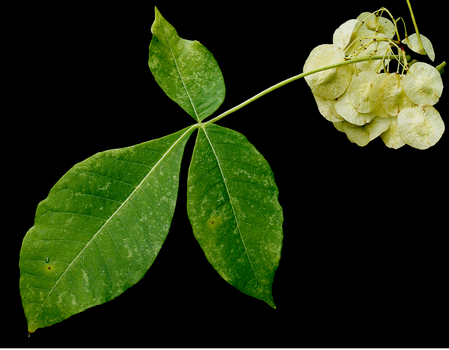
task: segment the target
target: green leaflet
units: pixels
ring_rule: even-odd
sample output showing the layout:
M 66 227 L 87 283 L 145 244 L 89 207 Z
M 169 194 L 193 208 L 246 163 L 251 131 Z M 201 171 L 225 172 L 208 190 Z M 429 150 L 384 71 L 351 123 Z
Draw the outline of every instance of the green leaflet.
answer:
M 264 158 L 244 136 L 232 130 L 212 124 L 204 124 L 199 130 L 193 156 L 189 170 L 187 208 L 194 234 L 210 263 L 226 281 L 244 293 L 267 302 L 270 306 L 275 307 L 271 293 L 274 275 L 279 263 L 282 244 L 282 228 L 283 216 L 282 209 L 278 201 L 278 191 L 270 166 Z
M 155 20 L 151 29 L 153 36 L 149 48 L 149 58 L 148 63 L 152 73 L 159 85 L 170 98 L 177 103 L 190 115 L 199 122 L 212 114 L 223 102 L 225 95 L 225 86 L 221 71 L 213 55 L 198 41 L 185 40 L 179 37 L 174 27 L 167 22 L 156 8 L 155 13 Z
M 61 321 L 92 306 L 111 300 L 140 280 L 154 261 L 167 235 L 174 212 L 178 190 L 180 166 L 185 145 L 196 125 L 165 137 L 130 147 L 98 153 L 73 167 L 52 188 L 47 198 L 38 205 L 35 222 L 24 238 L 20 255 L 20 288 L 23 305 L 28 322 L 29 333 Z

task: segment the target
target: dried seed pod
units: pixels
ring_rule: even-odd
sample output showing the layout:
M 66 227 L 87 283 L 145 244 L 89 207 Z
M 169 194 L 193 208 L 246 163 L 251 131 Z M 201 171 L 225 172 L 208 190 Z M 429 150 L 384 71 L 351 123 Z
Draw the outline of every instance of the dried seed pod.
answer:
M 418 62 L 411 66 L 404 78 L 402 84 L 405 93 L 412 102 L 416 104 L 424 104 L 433 105 L 437 103 L 442 94 L 443 88 L 443 82 L 440 73 L 432 66 L 426 63 Z
M 346 90 L 351 80 L 352 74 L 352 69 L 349 65 L 345 65 L 306 76 L 305 79 L 311 89 L 313 94 L 319 97 L 327 99 L 335 99 L 342 95 Z M 304 65 L 303 71 L 306 72 L 323 67 L 345 61 L 345 56 L 344 51 L 337 46 L 330 44 L 324 44 L 318 46 L 312 50 Z
M 373 113 L 361 113 L 356 110 L 350 100 L 347 92 L 341 96 L 335 103 L 335 109 L 338 114 L 347 121 L 352 124 L 361 126 L 371 121 L 375 116 Z
M 387 76 L 385 77 L 379 92 L 380 94 L 380 99 L 382 108 L 391 116 L 397 116 L 401 110 L 409 107 L 413 107 L 413 102 L 408 98 L 403 89 L 402 83 L 404 76 L 397 74 L 387 74 Z
M 366 145 L 371 141 L 380 135 L 388 129 L 390 125 L 391 121 L 390 119 L 378 118 L 374 118 L 371 122 L 366 124 L 362 126 L 355 125 L 345 121 L 341 122 L 334 123 L 334 125 L 339 131 L 344 132 L 350 141 L 357 144 L 358 146 L 362 147 Z
M 374 79 L 377 75 L 372 71 L 363 71 L 358 74 L 354 76 L 349 86 L 348 91 L 348 96 L 351 103 L 356 110 L 360 113 L 367 113 L 371 112 L 374 108 L 374 103 L 372 103 L 371 98 L 373 94 L 372 88 Z
M 390 127 L 391 123 L 391 118 L 388 119 L 377 117 L 363 127 L 365 130 L 369 135 L 369 141 L 371 141 L 379 136 L 386 131 Z
M 426 104 L 422 104 L 415 107 L 403 109 L 399 114 L 397 118 L 398 132 L 401 139 L 407 144 L 415 148 L 424 150 L 436 144 L 441 137 L 445 129 L 444 123 L 438 111 L 432 106 Z
M 390 117 L 391 123 L 388 129 L 380 135 L 381 138 L 386 146 L 390 148 L 397 149 L 405 145 L 405 143 L 400 137 L 398 132 L 397 123 L 397 117 Z
M 396 32 L 395 27 L 392 21 L 386 18 L 377 16 L 375 14 L 368 12 L 363 12 L 356 18 L 363 22 L 369 30 L 376 31 L 379 33 L 385 34 L 385 36 L 389 38 L 393 38 Z
M 313 95 L 317 104 L 320 114 L 324 117 L 329 121 L 334 122 L 343 121 L 343 118 L 342 118 L 337 114 L 333 112 L 333 110 L 328 102 L 328 101 L 332 101 L 330 100 L 324 99 L 315 95 Z
M 350 42 L 350 40 L 354 32 L 356 32 L 362 24 L 362 22 L 356 19 L 351 19 L 342 24 L 340 27 L 335 30 L 333 37 L 333 44 L 339 47 L 344 50 Z
M 358 146 L 362 147 L 366 146 L 369 142 L 369 134 L 364 131 L 362 126 L 359 126 L 343 121 L 344 122 L 334 123 L 334 126 L 341 132 L 345 133 L 347 137 L 352 143 L 356 143 Z
M 383 108 L 381 104 L 381 100 L 380 89 L 387 74 L 385 73 L 378 73 L 380 74 L 376 74 L 376 76 L 373 81 L 373 84 L 371 88 L 372 89 L 370 97 L 372 105 L 374 106 L 372 113 L 376 115 L 378 117 L 385 118 L 389 118 L 391 117 Z
M 422 55 L 426 55 L 427 54 L 429 58 L 433 61 L 435 60 L 435 54 L 432 43 L 431 42 L 428 38 L 421 34 L 420 35 L 421 40 L 424 50 L 420 47 L 418 37 L 416 33 L 415 33 L 411 35 L 402 40 L 402 43 L 406 44 L 411 50 Z

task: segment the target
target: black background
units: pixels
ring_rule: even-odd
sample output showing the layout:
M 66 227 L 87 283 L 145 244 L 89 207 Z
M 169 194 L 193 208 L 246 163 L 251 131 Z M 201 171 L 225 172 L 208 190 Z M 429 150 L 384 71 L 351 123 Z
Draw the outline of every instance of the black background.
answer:
M 243 133 L 266 158 L 274 172 L 285 217 L 282 256 L 272 289 L 277 309 L 241 293 L 223 281 L 207 261 L 193 235 L 186 213 L 186 178 L 195 136 L 188 141 L 182 166 L 178 202 L 170 232 L 156 260 L 143 279 L 116 299 L 36 332 L 27 340 L 27 327 L 18 289 L 18 261 L 22 238 L 33 224 L 35 208 L 57 181 L 73 165 L 100 151 L 128 146 L 174 133 L 195 121 L 165 95 L 152 77 L 147 61 L 155 5 L 184 39 L 198 40 L 211 51 L 221 67 L 227 90 L 225 101 L 214 115 L 224 112 L 270 86 L 299 73 L 310 51 L 319 44 L 331 43 L 334 30 L 345 21 L 386 5 L 396 17 L 404 16 L 410 34 L 414 32 L 406 1 L 368 2 L 295 2 L 158 2 L 82 2 L 38 3 L 16 10 L 11 35 L 17 35 L 20 49 L 16 54 L 19 66 L 17 78 L 9 91 L 21 98 L 13 111 L 11 136 L 18 136 L 9 148 L 5 187 L 8 205 L 4 236 L 13 278 L 1 284 L 8 295 L 3 299 L 1 346 L 28 347 L 424 347 L 448 346 L 447 329 L 447 238 L 448 163 L 449 137 L 446 133 L 437 145 L 423 152 L 406 146 L 398 150 L 388 149 L 379 138 L 362 148 L 351 143 L 320 115 L 307 83 L 300 80 L 276 90 L 217 123 Z M 448 58 L 443 30 L 447 17 L 424 2 L 412 2 L 420 31 L 433 41 L 437 65 Z M 446 91 L 436 107 L 449 126 Z M 418 59 L 431 63 L 427 58 L 417 55 Z

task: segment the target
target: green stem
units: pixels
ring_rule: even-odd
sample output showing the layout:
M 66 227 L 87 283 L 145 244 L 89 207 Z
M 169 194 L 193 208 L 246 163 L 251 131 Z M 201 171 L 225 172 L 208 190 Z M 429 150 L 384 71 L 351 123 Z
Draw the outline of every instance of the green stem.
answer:
M 352 59 L 335 64 L 323 67 L 296 75 L 277 84 L 263 91 L 249 99 L 225 112 L 214 118 L 208 121 L 203 124 L 213 123 L 234 112 L 254 101 L 270 92 L 275 90 L 289 83 L 309 75 L 317 73 L 326 70 L 338 67 L 355 63 L 360 62 L 371 60 L 378 60 L 387 58 L 392 59 L 397 59 L 401 56 L 392 55 L 390 56 L 375 56 L 369 57 L 369 56 L 356 59 Z
M 446 62 L 445 61 L 443 62 L 435 68 L 440 72 L 441 75 L 443 71 L 443 70 L 446 65 Z
M 414 15 L 413 11 L 412 10 L 411 4 L 409 0 L 407 0 L 407 2 L 410 12 L 411 16 L 415 29 L 418 40 L 419 46 L 420 46 L 420 50 L 422 50 L 425 52 L 426 52 L 423 46 L 419 32 Z

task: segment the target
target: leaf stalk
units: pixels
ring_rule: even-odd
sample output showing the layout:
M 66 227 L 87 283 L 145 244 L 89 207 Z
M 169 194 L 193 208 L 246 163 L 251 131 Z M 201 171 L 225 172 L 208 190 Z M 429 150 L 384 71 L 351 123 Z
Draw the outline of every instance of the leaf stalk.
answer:
M 370 56 L 354 59 L 348 60 L 331 65 L 323 67 L 296 75 L 277 84 L 263 91 L 249 99 L 238 105 L 221 114 L 207 122 L 202 122 L 205 124 L 214 123 L 226 116 L 238 110 L 268 93 L 296 80 L 300 79 L 306 76 L 317 73 L 322 71 L 360 62 L 371 60 L 378 60 L 385 59 L 385 56 L 379 56 Z M 401 57 L 397 55 L 392 55 L 387 58 L 394 59 L 398 59 Z

